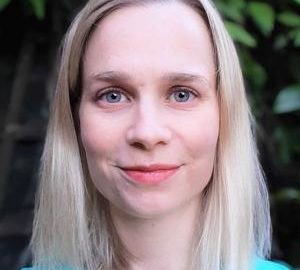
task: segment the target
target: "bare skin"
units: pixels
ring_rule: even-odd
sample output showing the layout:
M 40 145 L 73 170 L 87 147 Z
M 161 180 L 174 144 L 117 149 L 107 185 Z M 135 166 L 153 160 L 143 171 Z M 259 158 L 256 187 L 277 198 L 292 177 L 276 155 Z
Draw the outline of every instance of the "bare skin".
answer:
M 110 203 L 112 217 L 118 233 L 125 246 L 136 258 L 130 261 L 130 270 L 158 270 L 162 269 L 183 270 L 190 269 L 191 257 L 193 245 L 201 217 L 201 195 L 210 180 L 213 168 L 219 131 L 219 112 L 216 92 L 214 63 L 212 46 L 207 28 L 203 20 L 195 11 L 180 3 L 173 2 L 162 4 L 152 4 L 145 6 L 123 8 L 106 17 L 92 35 L 87 47 L 83 63 L 83 94 L 79 109 L 81 137 L 86 154 L 89 170 L 95 186 Z M 145 182 L 127 177 L 128 167 L 140 165 L 149 166 L 155 164 L 170 164 L 176 166 L 176 173 L 165 180 L 156 182 Z

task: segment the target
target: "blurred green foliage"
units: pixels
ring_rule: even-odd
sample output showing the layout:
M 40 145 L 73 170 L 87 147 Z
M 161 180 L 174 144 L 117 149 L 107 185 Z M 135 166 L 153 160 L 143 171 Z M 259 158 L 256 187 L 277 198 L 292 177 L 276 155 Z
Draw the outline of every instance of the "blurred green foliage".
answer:
M 284 259 L 296 266 L 300 266 L 300 145 L 300 4 L 300 0 L 263 0 L 259 1 L 243 0 L 216 0 L 215 3 L 222 14 L 227 28 L 238 49 L 245 80 L 247 91 L 257 122 L 257 135 L 260 147 L 261 157 L 271 191 L 271 202 L 275 237 L 282 249 L 275 256 L 282 256 L 282 252 Z
M 46 0 L 27 0 L 22 4 L 28 5 L 30 6 L 30 10 L 35 14 L 36 18 L 40 20 L 44 19 L 45 15 L 46 5 Z M 0 11 L 2 10 L 10 4 L 13 0 L 0 0 Z
M 225 24 L 231 36 L 238 45 L 239 52 L 244 73 L 251 101 L 256 115 L 259 119 L 267 108 L 269 114 L 272 114 L 271 119 L 276 120 L 278 114 L 289 114 L 298 118 L 300 110 L 300 13 L 300 0 L 286 1 L 274 1 L 268 0 L 260 1 L 238 0 L 215 0 L 216 4 L 223 15 L 225 20 Z M 293 143 L 281 143 L 280 140 L 287 141 L 293 140 L 286 128 L 285 123 L 279 123 L 280 125 L 276 127 L 278 136 L 274 136 L 278 141 L 278 148 L 279 159 L 284 163 L 288 160 L 292 160 L 293 153 L 299 159 L 299 140 L 300 136 L 295 136 Z M 299 125 L 289 126 L 290 130 L 299 135 Z M 298 174 L 297 180 L 300 181 Z M 276 78 L 277 74 L 281 75 Z
M 276 98 L 273 109 L 274 113 L 285 113 L 294 112 L 300 109 L 300 84 L 297 85 L 292 85 L 288 86 L 280 91 Z

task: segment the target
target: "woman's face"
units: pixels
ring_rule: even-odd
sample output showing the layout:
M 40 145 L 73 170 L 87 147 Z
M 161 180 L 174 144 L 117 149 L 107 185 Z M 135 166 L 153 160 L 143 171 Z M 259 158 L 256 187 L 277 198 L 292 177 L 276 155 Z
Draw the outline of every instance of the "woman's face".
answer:
M 219 114 L 216 94 L 215 71 L 212 46 L 207 28 L 201 17 L 192 9 L 180 3 L 168 3 L 124 8 L 111 14 L 102 21 L 92 35 L 88 43 L 83 60 L 83 84 L 82 97 L 79 109 L 80 133 L 91 177 L 96 187 L 113 206 L 127 214 L 137 217 L 151 217 L 166 214 L 194 202 L 198 204 L 203 190 L 210 180 L 212 173 L 219 130 Z

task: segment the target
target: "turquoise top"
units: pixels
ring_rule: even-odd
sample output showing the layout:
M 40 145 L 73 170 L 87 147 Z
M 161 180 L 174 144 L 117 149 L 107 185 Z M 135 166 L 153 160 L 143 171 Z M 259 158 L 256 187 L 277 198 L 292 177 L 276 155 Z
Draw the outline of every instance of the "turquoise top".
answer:
M 289 270 L 289 268 L 278 263 L 273 262 L 265 260 L 259 259 L 257 259 L 255 263 L 255 268 L 252 270 Z M 30 268 L 23 268 L 20 270 L 36 270 L 38 269 Z M 66 268 L 65 268 L 64 270 L 71 270 Z
M 281 264 L 265 260 L 259 259 L 257 259 L 255 263 L 255 267 L 254 270 L 289 270 L 289 268 Z

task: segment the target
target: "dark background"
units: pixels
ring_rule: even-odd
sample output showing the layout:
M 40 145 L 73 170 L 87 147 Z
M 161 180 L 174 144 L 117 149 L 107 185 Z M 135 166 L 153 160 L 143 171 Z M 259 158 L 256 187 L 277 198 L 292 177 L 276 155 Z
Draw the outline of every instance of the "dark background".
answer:
M 0 0 L 0 141 L 0 269 L 15 270 L 26 264 L 30 265 L 30 253 L 27 247 L 31 231 L 34 197 L 38 176 L 38 168 L 48 115 L 49 100 L 55 85 L 58 47 L 65 31 L 78 9 L 86 1 L 62 0 L 58 1 L 34 0 Z M 217 0 L 216 3 L 226 22 L 226 26 L 237 45 L 245 78 L 249 99 L 257 121 L 256 129 L 260 152 L 260 158 L 267 177 L 267 182 L 271 195 L 271 206 L 273 226 L 273 239 L 272 259 L 286 261 L 296 269 L 300 269 L 300 120 L 300 0 L 255 1 L 243 0 Z

